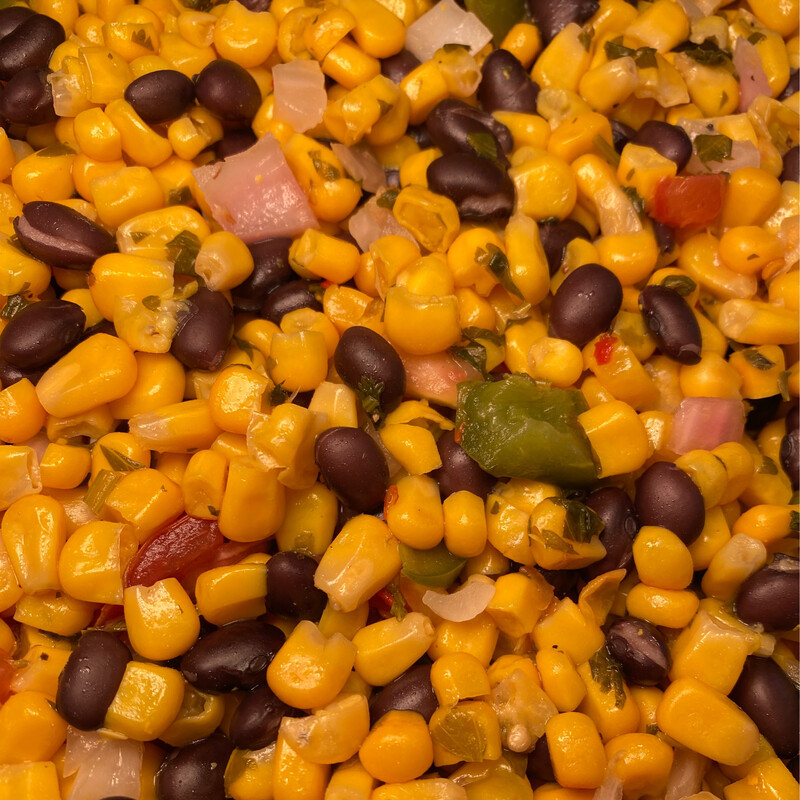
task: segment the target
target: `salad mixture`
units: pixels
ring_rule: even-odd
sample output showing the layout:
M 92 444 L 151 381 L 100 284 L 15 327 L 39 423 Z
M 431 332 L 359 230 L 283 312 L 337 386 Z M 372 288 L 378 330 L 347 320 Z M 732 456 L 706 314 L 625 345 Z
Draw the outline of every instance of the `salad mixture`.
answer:
M 798 189 L 798 0 L 236 0 L 11 0 L 0 7 L 0 796 L 22 800 L 786 800 L 798 794 L 798 559 L 800 212 Z

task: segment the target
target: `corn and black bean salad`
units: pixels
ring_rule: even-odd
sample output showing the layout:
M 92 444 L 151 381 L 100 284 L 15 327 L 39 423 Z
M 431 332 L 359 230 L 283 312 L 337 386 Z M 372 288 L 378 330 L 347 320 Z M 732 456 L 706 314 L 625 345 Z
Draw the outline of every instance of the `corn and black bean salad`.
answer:
M 798 195 L 799 0 L 440 0 L 12 0 L 0 9 L 0 796 L 1 800 L 787 800 L 798 796 L 798 561 L 800 202 Z

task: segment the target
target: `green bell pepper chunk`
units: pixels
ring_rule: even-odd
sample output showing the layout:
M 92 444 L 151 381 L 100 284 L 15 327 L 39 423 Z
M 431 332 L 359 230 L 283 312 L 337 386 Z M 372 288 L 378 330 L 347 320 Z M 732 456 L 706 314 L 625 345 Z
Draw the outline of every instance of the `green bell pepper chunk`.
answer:
M 454 582 L 467 560 L 451 554 L 443 543 L 427 550 L 416 549 L 401 543 L 399 549 L 402 564 L 401 571 L 404 575 L 419 584 L 433 588 L 447 588 Z
M 525 0 L 465 0 L 465 6 L 467 10 L 475 14 L 493 34 L 495 46 L 499 47 L 502 41 L 511 28 L 517 23 L 523 21 L 526 12 Z

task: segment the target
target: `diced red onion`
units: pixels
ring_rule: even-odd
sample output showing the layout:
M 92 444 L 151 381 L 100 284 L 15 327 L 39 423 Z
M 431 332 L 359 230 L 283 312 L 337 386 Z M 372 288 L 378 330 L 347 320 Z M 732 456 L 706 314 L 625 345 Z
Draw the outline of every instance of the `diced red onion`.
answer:
M 704 14 L 692 0 L 677 0 L 678 3 L 683 9 L 691 21 L 695 21 L 704 17 Z
M 764 69 L 761 57 L 756 47 L 744 37 L 740 36 L 736 41 L 733 51 L 733 63 L 739 76 L 739 103 L 738 110 L 742 112 L 747 111 L 754 99 L 761 95 L 771 96 L 770 86 Z
M 694 794 L 700 790 L 703 778 L 708 762 L 707 758 L 696 752 L 676 747 L 672 766 L 665 791 L 665 800 L 681 800 Z
M 426 399 L 437 404 L 455 408 L 457 404 L 457 383 L 469 380 L 480 380 L 481 376 L 478 370 L 465 362 L 459 360 L 446 351 L 438 354 L 420 356 L 412 355 L 401 355 L 406 373 L 406 393 L 408 397 Z
M 682 401 L 673 419 L 669 448 L 680 455 L 695 449 L 711 450 L 724 442 L 740 442 L 744 432 L 745 415 L 742 400 L 708 397 L 689 397 Z
M 356 181 L 360 181 L 364 190 L 370 193 L 376 193 L 382 188 L 386 186 L 386 175 L 383 168 L 369 148 L 362 144 L 349 147 L 340 143 L 332 143 L 331 148 L 352 178 Z
M 272 134 L 266 134 L 252 147 L 223 161 L 198 168 L 192 172 L 214 218 L 225 230 L 233 232 L 247 244 L 272 237 L 290 237 L 309 228 L 317 229 L 319 225 L 306 196 L 288 165 L 279 144 Z
M 490 579 L 482 577 L 471 577 L 466 583 L 450 594 L 444 594 L 428 590 L 422 597 L 423 603 L 432 611 L 444 619 L 455 622 L 463 622 L 473 619 L 485 610 L 495 593 L 495 583 Z
M 610 765 L 607 768 L 605 777 L 601 785 L 594 792 L 593 800 L 622 800 L 623 794 L 623 784 Z
M 325 77 L 317 60 L 297 59 L 288 63 L 275 65 L 272 69 L 274 100 L 273 118 L 290 124 L 296 132 L 304 132 L 321 123 L 327 103 L 327 95 L 325 89 Z
M 348 219 L 348 229 L 362 251 L 366 252 L 377 239 L 389 235 L 400 235 L 410 240 L 415 241 L 410 232 L 397 221 L 389 209 L 378 206 L 375 198 L 372 198 Z
M 64 777 L 77 774 L 66 800 L 96 800 L 115 795 L 138 797 L 141 790 L 141 768 L 143 752 L 143 744 L 127 739 L 110 738 L 98 732 L 87 732 L 68 727 L 64 764 Z
M 410 25 L 407 30 L 405 47 L 422 62 L 431 59 L 439 48 L 447 44 L 462 44 L 469 47 L 470 53 L 474 55 L 492 40 L 492 33 L 479 19 L 475 14 L 463 10 L 452 0 L 442 0 Z

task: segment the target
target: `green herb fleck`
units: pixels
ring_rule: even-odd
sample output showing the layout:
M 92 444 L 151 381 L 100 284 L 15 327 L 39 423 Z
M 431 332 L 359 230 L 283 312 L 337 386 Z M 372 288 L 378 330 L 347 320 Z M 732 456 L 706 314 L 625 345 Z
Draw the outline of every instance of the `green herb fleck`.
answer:
M 150 295 L 143 298 L 142 303 L 144 307 L 153 312 L 158 311 L 161 301 L 159 297 L 155 295 Z
M 466 138 L 469 145 L 476 155 L 494 162 L 498 161 L 498 154 L 497 141 L 492 133 L 488 131 L 469 132 Z
M 200 247 L 200 240 L 195 234 L 184 229 L 165 245 L 166 254 L 168 259 L 173 262 L 175 273 L 179 274 L 196 276 L 194 266 Z
M 619 164 L 620 160 L 620 156 L 614 148 L 605 138 L 598 134 L 593 139 L 593 143 L 600 156 L 612 166 L 616 168 Z
M 385 115 L 390 111 L 391 111 L 394 106 L 390 103 L 379 98 L 378 98 L 377 102 L 378 102 L 381 117 Z
M 7 320 L 11 320 L 23 309 L 30 304 L 21 293 L 8 296 L 1 312 L 0 313 L 0 318 Z
M 783 400 L 786 401 L 790 401 L 790 396 L 788 383 L 790 374 L 788 370 L 785 370 L 780 373 L 778 380 L 778 385 L 779 391 Z
M 219 510 L 214 507 L 210 505 L 207 506 L 208 511 L 212 516 L 217 517 L 219 516 L 220 512 Z
M 604 524 L 600 516 L 587 506 L 575 500 L 551 498 L 554 503 L 566 509 L 565 525 L 563 536 L 568 539 L 582 543 L 589 543 L 593 536 L 597 535 L 603 530 Z
M 540 531 L 545 547 L 548 549 L 555 550 L 569 554 L 577 555 L 577 552 L 571 544 L 556 533 L 548 529 L 545 529 Z
M 484 346 L 479 343 L 471 343 L 464 346 L 453 346 L 448 349 L 452 355 L 465 361 L 477 369 L 485 377 L 487 377 L 486 366 L 486 350 Z
M 760 371 L 767 371 L 775 366 L 775 362 L 774 362 L 768 358 L 756 348 L 748 348 L 741 351 L 743 356 L 749 365 Z
M 392 187 L 383 192 L 377 199 L 376 203 L 379 207 L 391 210 L 394 206 L 396 200 L 399 193 L 399 189 Z
M 490 507 L 489 512 L 492 515 L 496 515 L 499 513 L 500 507 L 499 501 L 495 500 L 492 506 Z
M 168 205 L 183 205 L 189 203 L 193 199 L 191 191 L 187 185 L 179 188 L 169 190 L 168 195 Z
M 399 589 L 393 585 L 387 587 L 392 596 L 393 600 L 389 613 L 399 621 L 403 620 L 407 616 L 408 612 L 406 608 L 405 599 Z
M 703 164 L 707 167 L 709 162 L 721 162 L 731 158 L 732 148 L 732 141 L 729 137 L 722 134 L 700 134 L 695 139 L 694 145 L 698 157 Z
M 248 358 L 252 363 L 254 354 L 254 347 L 248 340 L 237 337 L 232 337 L 233 341 L 238 348 L 247 355 Z
M 431 736 L 434 742 L 460 760 L 468 762 L 477 762 L 483 759 L 487 743 L 484 732 L 475 717 L 467 710 L 454 706 L 431 732 Z
M 683 297 L 689 296 L 696 290 L 697 286 L 696 282 L 688 276 L 684 275 L 677 275 L 673 274 L 667 276 L 662 280 L 661 285 L 673 290 Z
M 639 194 L 635 187 L 631 186 L 620 186 L 622 190 L 631 201 L 638 215 L 643 215 L 645 208 L 645 203 L 643 198 Z
M 766 39 L 765 34 L 755 31 L 747 37 L 747 41 L 754 45 L 758 44 L 761 41 Z
M 586 52 L 590 52 L 591 45 L 594 35 L 594 31 L 592 27 L 582 29 L 578 36 L 578 40 L 583 47 Z
M 477 263 L 486 268 L 497 278 L 506 290 L 523 300 L 522 294 L 511 278 L 510 267 L 507 257 L 495 244 L 488 243 L 486 249 L 480 248 L 476 249 L 475 259 Z
M 283 387 L 282 383 L 278 383 L 271 391 L 269 401 L 271 406 L 275 406 L 283 404 L 289 396 L 289 392 L 285 389 Z
M 707 40 L 699 45 L 688 43 L 676 47 L 674 51 L 683 52 L 695 61 L 700 64 L 711 67 L 721 67 L 734 74 L 735 70 L 730 52 L 722 49 L 712 40 Z
M 139 244 L 151 234 L 147 231 L 131 231 L 129 235 L 131 239 L 134 244 Z
M 606 55 L 609 60 L 613 60 L 624 57 L 632 57 L 639 68 L 657 68 L 656 51 L 653 47 L 642 47 L 637 49 L 633 49 L 622 44 L 622 37 L 618 37 L 605 43 L 605 49 Z
M 100 448 L 103 454 L 112 470 L 119 472 L 128 472 L 146 468 L 144 464 L 134 460 L 120 452 L 114 449 L 101 444 Z
M 658 725 L 654 723 L 650 723 L 646 725 L 646 733 L 652 735 L 657 735 L 660 731 Z
M 86 504 L 95 514 L 100 515 L 108 497 L 118 482 L 122 477 L 122 473 L 101 469 L 88 488 L 84 500 Z
M 476 327 L 468 327 L 462 330 L 462 334 L 467 340 L 474 341 L 481 339 L 488 341 L 497 346 L 503 346 L 505 342 L 504 334 L 499 334 L 487 329 Z
M 131 36 L 131 41 L 133 44 L 137 44 L 150 51 L 154 51 L 153 43 L 150 37 L 144 29 L 141 28 L 134 31 Z
M 50 158 L 76 154 L 76 151 L 69 145 L 65 143 L 57 143 L 44 148 L 38 151 L 36 155 L 40 157 Z
M 381 407 L 381 399 L 385 384 L 381 381 L 376 381 L 372 378 L 363 374 L 357 383 L 356 394 L 366 414 L 376 423 L 382 422 L 385 415 Z
M 598 684 L 604 694 L 614 691 L 615 707 L 619 709 L 623 708 L 626 702 L 626 698 L 621 667 L 619 663 L 611 657 L 604 646 L 594 654 L 589 660 L 591 675 L 594 682 Z
M 319 176 L 323 180 L 327 182 L 339 180 L 341 177 L 341 172 L 334 166 L 323 159 L 321 150 L 314 150 L 309 152 L 313 167 Z
M 793 510 L 790 511 L 789 530 L 792 532 L 800 532 L 800 512 Z
M 763 456 L 762 464 L 757 468 L 756 473 L 763 474 L 778 475 L 778 468 L 774 460 L 768 456 Z

